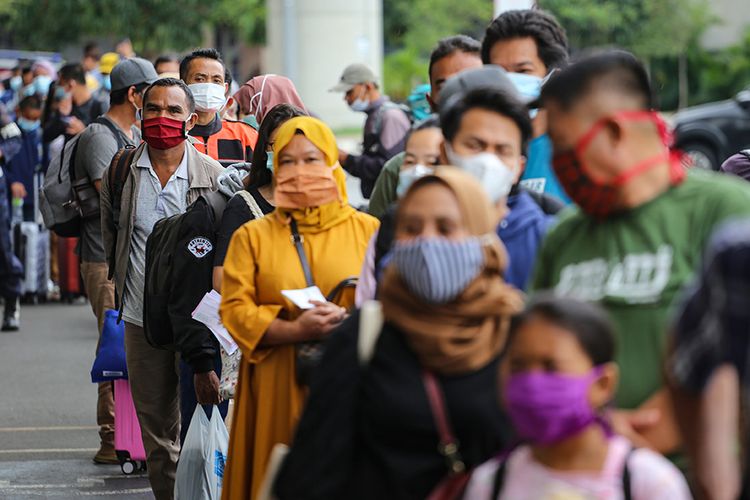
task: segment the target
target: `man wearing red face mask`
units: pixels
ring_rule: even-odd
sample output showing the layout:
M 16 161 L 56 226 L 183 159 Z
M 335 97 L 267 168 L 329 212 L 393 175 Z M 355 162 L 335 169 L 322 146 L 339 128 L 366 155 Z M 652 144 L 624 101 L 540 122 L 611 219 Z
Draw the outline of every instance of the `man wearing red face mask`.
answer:
M 542 91 L 542 102 L 549 115 L 549 131 L 554 147 L 553 165 L 558 179 L 578 207 L 569 211 L 549 234 L 538 257 L 532 289 L 552 289 L 559 295 L 601 303 L 609 312 L 618 330 L 618 361 L 623 373 L 615 404 L 622 409 L 612 416 L 618 432 L 665 453 L 675 451 L 680 442 L 663 384 L 661 368 L 669 308 L 682 287 L 691 279 L 712 229 L 727 218 L 750 213 L 750 190 L 742 182 L 710 173 L 684 170 L 679 154 L 671 150 L 671 136 L 666 124 L 653 109 L 652 91 L 644 66 L 631 54 L 618 50 L 587 56 L 552 77 Z
M 108 170 L 103 176 L 101 199 L 102 233 L 110 271 L 113 275 L 120 314 L 125 321 L 125 345 L 130 384 L 147 454 L 148 473 L 154 495 L 159 499 L 172 499 L 179 446 L 180 417 L 178 390 L 177 354 L 171 350 L 156 349 L 148 344 L 143 329 L 143 297 L 146 242 L 156 223 L 160 219 L 185 212 L 187 207 L 201 196 L 217 189 L 216 177 L 224 170 L 218 162 L 199 152 L 186 141 L 188 132 L 196 124 L 195 103 L 189 88 L 181 81 L 170 77 L 155 81 L 144 93 L 141 126 L 144 143 L 136 149 L 129 163 L 127 175 L 118 198 L 114 190 L 114 183 Z M 218 399 L 218 378 L 213 370 L 213 359 L 207 356 L 204 370 L 196 369 L 196 387 L 201 386 L 214 390 Z M 113 213 L 119 213 L 118 222 L 114 221 Z M 119 208 L 112 205 L 119 198 Z

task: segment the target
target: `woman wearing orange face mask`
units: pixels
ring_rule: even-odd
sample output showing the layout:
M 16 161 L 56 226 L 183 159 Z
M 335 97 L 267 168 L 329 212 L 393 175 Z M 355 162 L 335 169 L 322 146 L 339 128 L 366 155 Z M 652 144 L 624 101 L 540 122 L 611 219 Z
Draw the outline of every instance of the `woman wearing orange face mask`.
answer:
M 245 499 L 257 497 L 271 450 L 276 443 L 290 443 L 303 404 L 304 388 L 298 381 L 298 344 L 324 339 L 345 317 L 347 308 L 353 304 L 353 288 L 341 295 L 335 304 L 326 301 L 303 311 L 282 295 L 282 290 L 304 289 L 312 282 L 327 296 L 343 281 L 360 273 L 368 241 L 379 225 L 376 219 L 353 209 L 347 203 L 344 175 L 337 163 L 337 147 L 332 131 L 318 119 L 299 116 L 288 121 L 279 129 L 274 146 L 274 212 L 263 218 L 249 222 L 236 231 L 231 241 L 224 265 L 221 312 L 222 321 L 242 351 L 242 361 L 235 394 L 235 407 L 228 459 L 223 484 L 223 499 Z M 292 238 L 295 227 L 300 237 Z M 309 272 L 305 272 L 304 258 Z

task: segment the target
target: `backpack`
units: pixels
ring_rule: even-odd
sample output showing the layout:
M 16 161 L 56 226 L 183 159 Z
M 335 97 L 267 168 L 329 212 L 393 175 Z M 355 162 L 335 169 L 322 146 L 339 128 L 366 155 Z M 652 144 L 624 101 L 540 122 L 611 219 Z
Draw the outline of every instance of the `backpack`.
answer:
M 386 111 L 394 109 L 397 109 L 401 111 L 408 117 L 410 124 L 414 124 L 415 120 L 415 117 L 410 107 L 404 104 L 397 103 L 389 100 L 386 100 L 376 112 L 375 120 L 373 129 L 376 136 L 380 138 L 383 126 L 383 117 Z
M 494 475 L 492 492 L 490 499 L 494 500 L 498 498 L 504 485 L 507 465 L 507 460 L 510 454 L 510 452 L 502 458 Z M 628 452 L 624 460 L 621 473 L 623 489 L 623 500 L 632 500 L 632 480 L 630 471 L 630 467 L 628 463 L 635 448 L 631 447 Z
M 175 344 L 174 331 L 170 313 L 170 304 L 174 303 L 173 290 L 173 274 L 179 258 L 186 247 L 194 256 L 200 255 L 194 252 L 210 252 L 216 240 L 216 235 L 227 200 L 220 192 L 212 192 L 202 196 L 187 208 L 184 213 L 165 218 L 157 222 L 146 243 L 143 328 L 146 338 L 150 345 L 157 348 L 167 348 Z M 204 295 L 212 289 L 213 259 L 199 259 L 206 260 L 207 265 L 191 269 L 190 291 L 179 290 L 176 292 L 194 296 L 196 302 L 190 307 L 195 307 Z
M 39 197 L 40 208 L 45 226 L 61 237 L 78 237 L 81 233 L 81 220 L 99 215 L 99 195 L 88 177 L 77 178 L 75 162 L 80 137 L 80 133 L 66 142 L 62 150 L 50 162 Z M 115 125 L 103 117 L 99 117 L 93 122 L 106 126 L 115 137 L 119 149 L 123 147 L 123 141 Z

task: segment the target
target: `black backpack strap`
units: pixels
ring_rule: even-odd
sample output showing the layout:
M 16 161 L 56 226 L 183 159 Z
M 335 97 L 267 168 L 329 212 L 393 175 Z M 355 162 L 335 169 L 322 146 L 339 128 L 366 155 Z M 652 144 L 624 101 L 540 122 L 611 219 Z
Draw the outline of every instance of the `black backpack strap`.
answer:
M 291 217 L 290 227 L 292 235 L 291 237 L 292 241 L 295 246 L 305 277 L 306 283 L 308 287 L 314 286 L 314 282 L 309 264 L 305 252 L 303 244 L 303 237 L 299 234 L 298 227 L 295 219 Z
M 496 500 L 499 496 L 504 486 L 508 455 L 501 458 L 496 471 L 494 475 L 493 482 L 492 493 L 490 497 L 491 500 Z
M 623 500 L 632 500 L 632 483 L 629 464 L 629 460 L 635 449 L 634 447 L 631 447 L 628 452 L 624 459 L 622 472 L 623 492 Z
M 108 128 L 115 138 L 117 142 L 118 150 L 119 150 L 127 146 L 126 145 L 122 138 L 122 134 L 119 128 L 103 115 L 96 118 L 94 122 L 102 125 Z

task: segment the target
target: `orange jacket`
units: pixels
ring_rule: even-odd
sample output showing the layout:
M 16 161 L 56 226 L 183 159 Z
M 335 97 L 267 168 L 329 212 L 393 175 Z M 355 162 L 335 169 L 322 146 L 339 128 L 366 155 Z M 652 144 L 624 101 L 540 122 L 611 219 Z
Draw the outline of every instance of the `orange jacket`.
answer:
M 243 122 L 227 120 L 220 120 L 217 115 L 216 119 L 207 125 L 197 125 L 189 132 L 197 141 L 193 144 L 199 151 L 218 161 L 225 167 L 238 162 L 251 162 L 253 151 L 257 141 L 258 135 L 254 128 Z

